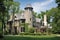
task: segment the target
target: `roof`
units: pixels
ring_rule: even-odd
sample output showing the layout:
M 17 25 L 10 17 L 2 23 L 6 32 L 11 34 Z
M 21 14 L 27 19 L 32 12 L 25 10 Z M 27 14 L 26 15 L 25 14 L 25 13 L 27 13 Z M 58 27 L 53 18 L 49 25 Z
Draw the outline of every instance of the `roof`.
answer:
M 32 5 L 31 4 L 27 4 L 25 8 L 24 9 L 30 8 L 33 9 Z
M 20 18 L 21 19 L 25 19 L 24 14 L 25 13 L 21 13 Z
M 15 20 L 26 19 L 24 17 L 24 13 L 20 13 L 22 14 L 14 14 L 15 17 L 16 15 Z M 7 21 L 12 21 L 13 17 L 12 19 L 12 15 L 11 15 L 9 20 Z
M 24 17 L 24 13 L 20 13 L 22 14 L 16 14 L 14 15 L 18 18 L 16 18 L 17 20 L 22 19 L 26 19 Z
M 36 18 L 36 22 L 39 22 L 40 24 L 41 20 L 40 18 Z

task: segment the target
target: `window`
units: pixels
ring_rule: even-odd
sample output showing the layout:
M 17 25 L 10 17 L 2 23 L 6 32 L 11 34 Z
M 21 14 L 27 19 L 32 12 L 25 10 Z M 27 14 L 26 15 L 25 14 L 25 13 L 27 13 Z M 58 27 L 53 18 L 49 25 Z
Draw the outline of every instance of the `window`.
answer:
M 31 22 L 31 17 L 30 20 Z
M 16 15 L 15 18 L 17 18 Z
M 24 23 L 25 23 L 25 20 L 23 19 L 19 22 Z
M 44 26 L 44 23 L 41 25 Z
M 21 32 L 25 32 L 25 28 L 23 27 L 21 27 Z

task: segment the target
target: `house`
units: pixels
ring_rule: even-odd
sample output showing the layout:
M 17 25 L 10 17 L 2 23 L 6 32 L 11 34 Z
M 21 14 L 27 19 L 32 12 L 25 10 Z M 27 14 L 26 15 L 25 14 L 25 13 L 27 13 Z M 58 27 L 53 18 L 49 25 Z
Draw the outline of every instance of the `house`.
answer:
M 47 25 L 47 19 L 45 14 L 44 17 L 44 21 L 41 20 L 43 19 L 35 18 L 34 16 L 32 12 L 33 12 L 33 7 L 29 4 L 23 9 L 25 9 L 23 13 L 16 14 L 15 13 L 13 18 L 13 15 L 11 15 L 9 20 L 8 21 L 6 29 L 10 31 L 9 32 L 10 34 L 17 33 L 15 34 L 23 32 L 28 32 L 28 29 L 32 27 L 34 27 L 36 30 L 37 33 L 39 31 L 40 33 L 40 29 L 46 27 Z

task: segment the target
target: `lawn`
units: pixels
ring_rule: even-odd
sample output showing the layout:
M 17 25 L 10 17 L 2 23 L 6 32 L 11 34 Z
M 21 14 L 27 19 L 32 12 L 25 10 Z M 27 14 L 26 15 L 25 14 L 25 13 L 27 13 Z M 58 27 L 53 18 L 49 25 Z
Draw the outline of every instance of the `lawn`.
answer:
M 4 36 L 3 40 L 60 40 L 60 37 L 58 37 L 54 35 L 42 35 L 38 36 L 26 35 L 13 35 L 15 36 L 11 35 L 13 36 L 9 35 L 11 36 Z

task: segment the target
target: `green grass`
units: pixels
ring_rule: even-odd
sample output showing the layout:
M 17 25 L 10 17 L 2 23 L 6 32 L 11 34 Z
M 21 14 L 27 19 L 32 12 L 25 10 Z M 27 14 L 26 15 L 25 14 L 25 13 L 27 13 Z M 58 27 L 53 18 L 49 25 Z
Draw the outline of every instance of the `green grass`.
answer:
M 44 35 L 38 36 L 26 35 L 19 35 L 21 36 L 17 35 L 19 36 L 14 35 L 16 36 L 4 36 L 4 40 L 60 40 L 60 37 L 58 37 L 54 35 Z

